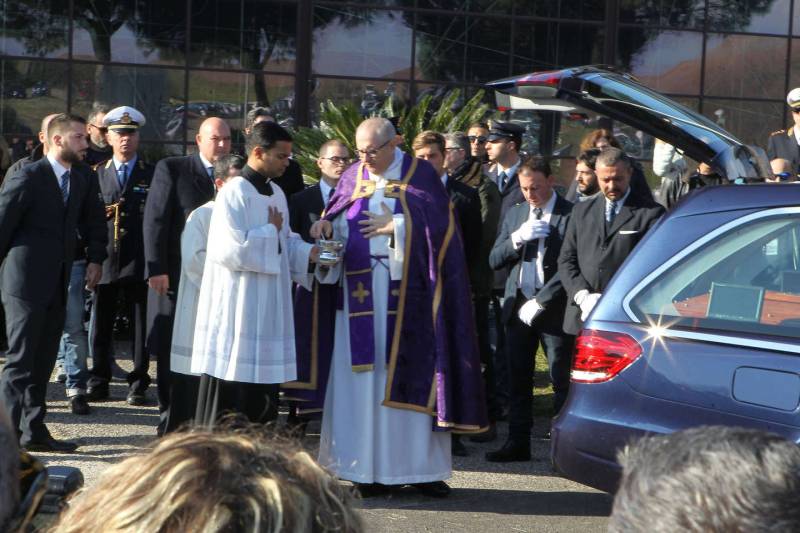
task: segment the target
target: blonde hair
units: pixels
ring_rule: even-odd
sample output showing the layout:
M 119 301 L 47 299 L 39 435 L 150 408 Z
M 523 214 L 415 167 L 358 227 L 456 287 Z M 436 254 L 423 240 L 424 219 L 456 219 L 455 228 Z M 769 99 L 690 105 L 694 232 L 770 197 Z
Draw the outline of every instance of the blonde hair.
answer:
M 146 455 L 127 459 L 107 469 L 93 486 L 78 493 L 51 531 L 61 533 L 84 532 L 204 532 L 311 532 L 334 531 L 359 533 L 362 529 L 361 521 L 352 508 L 353 494 L 315 462 L 308 453 L 286 439 L 264 436 L 252 429 L 210 433 L 200 430 L 170 435 L 164 438 Z

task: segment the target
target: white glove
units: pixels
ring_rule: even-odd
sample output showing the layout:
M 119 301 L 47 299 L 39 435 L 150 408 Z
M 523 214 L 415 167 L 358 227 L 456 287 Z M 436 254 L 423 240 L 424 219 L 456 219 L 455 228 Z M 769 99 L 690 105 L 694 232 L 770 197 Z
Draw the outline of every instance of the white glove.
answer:
M 535 299 L 531 299 L 521 306 L 518 312 L 518 316 L 521 321 L 529 326 L 533 323 L 532 322 L 544 309 Z
M 590 293 L 584 297 L 579 305 L 581 310 L 581 321 L 585 321 L 601 297 L 601 293 Z
M 585 298 L 585 297 L 589 295 L 589 291 L 584 289 L 585 290 L 580 290 L 574 295 L 573 300 L 576 305 L 580 306 Z
M 522 224 L 519 229 L 512 234 L 512 240 L 516 243 L 522 243 L 532 241 L 538 239 L 545 238 L 549 235 L 550 227 L 546 221 L 533 219 Z

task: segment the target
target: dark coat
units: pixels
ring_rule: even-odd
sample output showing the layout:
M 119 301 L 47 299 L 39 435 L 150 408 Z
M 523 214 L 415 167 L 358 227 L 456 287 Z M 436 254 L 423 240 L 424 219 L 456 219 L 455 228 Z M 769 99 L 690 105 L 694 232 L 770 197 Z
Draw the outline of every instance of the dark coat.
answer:
M 477 190 L 480 199 L 481 215 L 481 242 L 479 254 L 479 261 L 475 268 L 472 284 L 473 293 L 482 296 L 489 296 L 493 285 L 493 273 L 488 263 L 488 257 L 498 232 L 501 201 L 501 196 L 496 183 L 483 173 L 483 166 L 479 161 L 469 158 L 448 177 L 454 179 Z
M 314 239 L 310 237 L 310 229 L 313 224 L 320 219 L 321 214 L 325 207 L 322 197 L 320 185 L 317 184 L 308 188 L 293 195 L 289 201 L 290 229 L 297 233 L 307 242 L 314 243 Z
M 107 219 L 108 236 L 107 257 L 103 264 L 103 275 L 100 283 L 104 284 L 113 282 L 123 278 L 138 280 L 144 280 L 144 262 L 143 213 L 154 170 L 153 166 L 138 159 L 127 180 L 124 191 L 120 190 L 113 158 L 96 168 L 101 194 L 105 205 L 110 205 L 120 201 L 120 235 L 118 251 L 114 252 L 114 217 Z
M 525 200 L 520 188 L 518 178 L 515 174 L 507 183 L 503 190 L 500 193 L 500 207 L 497 220 L 502 221 L 498 225 L 498 231 L 500 231 L 501 226 L 507 212 L 516 205 L 525 202 Z M 509 275 L 508 269 L 495 270 L 494 279 L 494 289 L 502 289 Z M 496 183 L 497 175 L 496 165 L 491 165 L 487 174 L 489 179 Z
M 198 207 L 213 199 L 215 190 L 214 185 L 198 154 L 188 156 L 179 156 L 166 158 L 158 162 L 155 168 L 144 210 L 143 227 L 145 266 L 145 278 L 166 274 L 170 276 L 170 290 L 177 288 L 180 276 L 181 259 L 180 254 L 180 238 L 189 214 Z
M 558 270 L 563 284 L 567 292 L 567 308 L 564 319 L 564 331 L 569 334 L 577 334 L 582 327 L 580 308 L 573 302 L 574 295 L 581 290 L 587 290 L 591 293 L 602 293 L 617 270 L 637 244 L 664 213 L 664 208 L 659 204 L 631 193 L 607 230 L 605 219 L 605 197 L 602 193 L 587 201 L 574 206 L 558 261 Z
M 283 175 L 272 180 L 282 189 L 288 201 L 292 195 L 304 190 L 305 186 L 300 165 L 295 161 L 290 158 L 289 164 Z
M 558 273 L 558 259 L 573 205 L 558 195 L 550 219 L 550 233 L 545 240 L 543 262 L 544 286 L 537 291 L 536 300 L 547 312 L 542 314 L 542 318 L 548 317 L 561 323 L 566 302 L 566 295 Z M 505 285 L 502 317 L 505 324 L 511 319 L 516 305 L 516 300 L 523 260 L 528 244 L 523 245 L 519 250 L 515 250 L 510 235 L 529 219 L 530 205 L 526 202 L 517 205 L 508 212 L 503 220 L 499 234 L 490 255 L 489 262 L 493 269 L 510 269 Z
M 800 147 L 797 142 L 794 132 L 794 126 L 784 130 L 780 130 L 772 133 L 768 140 L 767 153 L 769 160 L 780 158 L 790 161 L 791 167 L 796 173 L 800 168 Z
M 478 191 L 456 180 L 448 179 L 445 187 L 453 205 L 454 213 L 460 227 L 471 288 L 478 286 L 480 270 L 482 233 L 481 204 Z
M 87 245 L 87 260 L 101 265 L 106 256 L 106 231 L 103 207 L 99 197 L 98 183 L 88 166 L 74 164 L 70 174 L 70 189 L 67 204 L 63 203 L 59 182 L 48 159 L 43 158 L 23 167 L 5 179 L 0 194 L 0 290 L 4 293 L 45 306 L 60 291 L 65 302 L 75 250 L 78 227 Z

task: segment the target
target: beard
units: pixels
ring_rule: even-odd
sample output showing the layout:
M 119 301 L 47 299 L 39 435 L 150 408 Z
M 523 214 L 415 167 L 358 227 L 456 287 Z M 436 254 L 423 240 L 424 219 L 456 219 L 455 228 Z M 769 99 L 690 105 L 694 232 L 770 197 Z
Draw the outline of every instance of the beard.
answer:
M 81 162 L 84 158 L 87 150 L 76 151 L 71 148 L 67 146 L 63 146 L 61 152 L 61 159 L 68 163 L 73 164 Z

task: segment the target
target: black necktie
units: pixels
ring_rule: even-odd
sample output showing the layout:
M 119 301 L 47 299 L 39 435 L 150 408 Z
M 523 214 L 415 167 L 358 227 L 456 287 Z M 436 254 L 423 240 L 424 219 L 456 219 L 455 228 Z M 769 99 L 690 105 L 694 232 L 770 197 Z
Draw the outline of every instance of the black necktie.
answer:
M 530 241 L 526 244 L 525 261 L 534 261 L 538 256 L 538 249 L 539 241 L 538 239 Z M 541 220 L 543 213 L 542 209 L 538 207 L 533 207 L 533 213 L 536 220 Z

